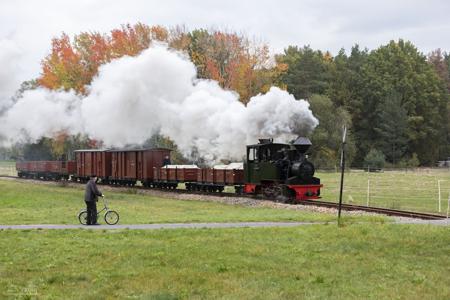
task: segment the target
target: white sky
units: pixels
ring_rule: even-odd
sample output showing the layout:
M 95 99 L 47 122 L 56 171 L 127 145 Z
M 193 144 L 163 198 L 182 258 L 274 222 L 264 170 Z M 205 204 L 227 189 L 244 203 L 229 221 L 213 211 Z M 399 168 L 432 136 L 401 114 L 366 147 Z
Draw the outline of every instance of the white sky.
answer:
M 166 26 L 185 25 L 188 29 L 201 28 L 216 28 L 233 30 L 246 33 L 270 44 L 272 52 L 280 52 L 288 45 L 303 45 L 308 44 L 315 49 L 328 50 L 335 54 L 341 47 L 348 49 L 356 43 L 363 47 L 373 49 L 393 39 L 403 38 L 412 41 L 424 54 L 438 47 L 446 51 L 450 51 L 450 1 L 440 0 L 417 1 L 393 0 L 364 1 L 352 0 L 329 1 L 321 0 L 247 0 L 223 0 L 219 1 L 193 0 L 94 0 L 0 0 L 0 40 L 12 40 L 23 53 L 17 68 L 19 80 L 26 80 L 38 76 L 40 69 L 40 61 L 49 51 L 51 38 L 65 32 L 72 36 L 82 31 L 95 31 L 106 32 L 123 24 L 141 22 L 151 25 L 161 25 Z

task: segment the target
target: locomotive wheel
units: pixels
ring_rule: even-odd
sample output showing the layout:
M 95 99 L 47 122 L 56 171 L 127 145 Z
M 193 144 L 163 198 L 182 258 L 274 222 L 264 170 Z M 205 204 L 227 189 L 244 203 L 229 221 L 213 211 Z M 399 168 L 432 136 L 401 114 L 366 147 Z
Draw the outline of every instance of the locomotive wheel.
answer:
M 272 185 L 266 186 L 262 188 L 262 192 L 264 196 L 270 199 L 276 200 L 278 202 L 285 202 L 283 188 L 281 185 L 275 184 L 276 185 Z

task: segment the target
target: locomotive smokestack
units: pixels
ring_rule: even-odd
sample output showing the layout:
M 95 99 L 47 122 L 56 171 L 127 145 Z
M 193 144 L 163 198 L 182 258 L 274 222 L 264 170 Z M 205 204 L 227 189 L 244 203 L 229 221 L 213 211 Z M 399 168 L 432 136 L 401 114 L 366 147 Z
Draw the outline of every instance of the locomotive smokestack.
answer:
M 297 150 L 299 152 L 303 154 L 306 153 L 312 144 L 310 140 L 308 138 L 304 137 L 298 137 L 292 144 Z
M 273 138 L 263 138 L 261 139 L 257 139 L 259 140 L 259 144 L 268 144 L 273 143 Z

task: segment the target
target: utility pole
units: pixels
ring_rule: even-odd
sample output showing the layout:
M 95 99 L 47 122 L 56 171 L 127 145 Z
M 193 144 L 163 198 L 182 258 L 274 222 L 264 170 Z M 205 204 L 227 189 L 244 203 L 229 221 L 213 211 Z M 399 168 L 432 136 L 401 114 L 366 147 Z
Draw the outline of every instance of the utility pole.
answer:
M 341 217 L 342 200 L 343 188 L 344 177 L 345 165 L 345 151 L 346 137 L 347 129 L 345 125 L 344 124 L 343 131 L 342 145 L 341 154 L 341 173 L 340 192 L 339 198 L 338 215 L 338 225 L 340 225 Z

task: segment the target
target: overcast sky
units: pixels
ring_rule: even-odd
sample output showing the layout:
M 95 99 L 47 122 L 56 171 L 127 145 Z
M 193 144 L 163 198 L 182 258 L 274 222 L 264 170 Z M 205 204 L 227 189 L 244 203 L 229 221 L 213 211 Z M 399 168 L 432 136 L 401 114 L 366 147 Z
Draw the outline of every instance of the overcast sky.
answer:
M 440 0 L 417 1 L 389 0 L 368 1 L 348 0 L 333 1 L 317 0 L 224 0 L 218 1 L 206 0 L 60 0 L 0 0 L 0 40 L 12 40 L 20 50 L 22 55 L 18 67 L 20 80 L 26 80 L 38 76 L 40 69 L 39 62 L 49 51 L 51 38 L 65 32 L 72 36 L 82 31 L 95 31 L 106 32 L 123 24 L 141 22 L 151 25 L 157 24 L 166 26 L 185 25 L 188 29 L 201 28 L 223 28 L 246 33 L 268 43 L 273 52 L 280 52 L 288 45 L 303 45 L 308 44 L 315 49 L 328 50 L 335 54 L 342 47 L 348 49 L 355 43 L 373 49 L 393 39 L 403 38 L 412 41 L 424 54 L 438 47 L 446 51 L 450 51 L 450 1 Z

